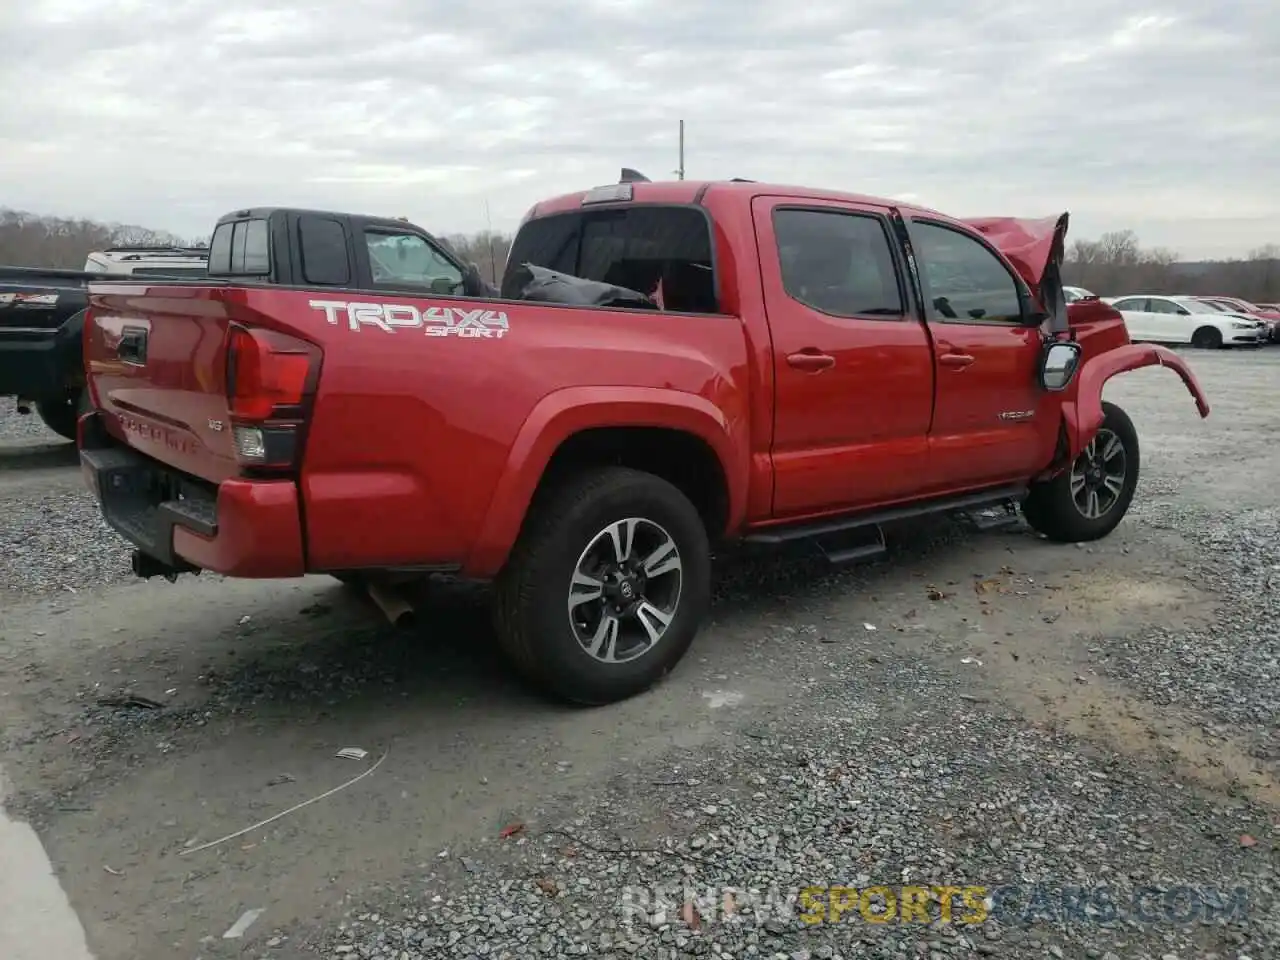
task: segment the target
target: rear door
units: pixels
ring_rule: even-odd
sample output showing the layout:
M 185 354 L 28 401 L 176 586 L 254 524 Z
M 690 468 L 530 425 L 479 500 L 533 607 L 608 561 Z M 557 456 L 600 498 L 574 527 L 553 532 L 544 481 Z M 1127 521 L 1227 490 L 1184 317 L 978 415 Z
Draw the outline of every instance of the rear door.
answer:
M 930 441 L 930 470 L 939 491 L 1024 479 L 1045 465 L 1044 431 L 1052 429 L 1044 420 L 1052 411 L 1041 408 L 1044 397 L 1037 375 L 1043 340 L 1040 322 L 1023 320 L 1031 315 L 1030 292 L 992 247 L 973 233 L 946 222 L 921 216 L 908 219 L 907 227 L 921 284 L 925 317 L 933 340 L 937 387 Z
M 767 196 L 753 200 L 753 217 L 758 238 L 764 298 L 772 339 L 775 384 L 774 467 L 774 514 L 779 518 L 873 505 L 914 495 L 925 481 L 933 385 L 932 361 L 926 332 L 909 310 L 900 254 L 892 243 L 887 207 L 806 200 L 802 202 Z

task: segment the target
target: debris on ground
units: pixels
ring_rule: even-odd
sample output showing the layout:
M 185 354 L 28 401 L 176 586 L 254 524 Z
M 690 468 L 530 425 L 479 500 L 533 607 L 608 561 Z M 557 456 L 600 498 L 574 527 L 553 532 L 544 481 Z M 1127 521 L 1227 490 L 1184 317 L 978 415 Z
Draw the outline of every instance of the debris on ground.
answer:
M 223 939 L 238 939 L 242 937 L 253 923 L 265 912 L 265 908 L 254 908 L 244 912 L 222 936 Z

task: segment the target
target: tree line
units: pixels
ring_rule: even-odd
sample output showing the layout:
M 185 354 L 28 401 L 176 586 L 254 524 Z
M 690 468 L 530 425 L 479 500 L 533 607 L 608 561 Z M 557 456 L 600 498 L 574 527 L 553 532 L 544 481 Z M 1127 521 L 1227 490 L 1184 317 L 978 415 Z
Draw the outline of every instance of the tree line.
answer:
M 1063 271 L 1065 282 L 1105 296 L 1130 293 L 1215 294 L 1239 297 L 1256 302 L 1280 302 L 1280 245 L 1270 244 L 1251 250 L 1244 258 L 1208 261 L 1181 261 L 1174 251 L 1158 247 L 1144 248 L 1132 230 L 1105 233 L 1097 240 L 1078 239 L 1069 245 Z M 0 208 L 0 265 L 82 269 L 88 253 L 113 246 L 136 245 L 206 246 L 208 237 L 181 237 L 170 232 L 133 225 L 108 224 L 86 219 L 59 218 Z M 462 260 L 476 263 L 485 279 L 500 281 L 512 238 L 500 232 L 484 231 L 473 234 L 451 234 L 442 238 Z
M 1064 283 L 1085 288 L 1102 296 L 1116 296 L 1133 293 L 1233 296 L 1254 302 L 1280 302 L 1280 245 L 1268 244 L 1251 250 L 1244 258 L 1202 261 L 1182 261 L 1175 252 L 1161 247 L 1144 248 L 1132 230 L 1105 233 L 1097 240 L 1075 240 L 1066 252 L 1063 273 Z

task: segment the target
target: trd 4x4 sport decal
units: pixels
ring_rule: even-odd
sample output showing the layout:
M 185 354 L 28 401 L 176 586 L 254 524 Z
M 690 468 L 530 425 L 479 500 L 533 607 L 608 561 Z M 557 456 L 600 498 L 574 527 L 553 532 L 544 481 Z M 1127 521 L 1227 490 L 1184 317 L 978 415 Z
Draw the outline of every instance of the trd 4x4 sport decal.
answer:
M 358 332 L 364 324 L 392 334 L 398 329 L 424 330 L 427 336 L 439 337 L 452 336 L 467 338 L 502 338 L 510 330 L 506 312 L 489 309 L 469 309 L 458 307 L 430 307 L 421 310 L 413 305 L 321 300 L 312 300 L 308 302 L 312 309 L 323 311 L 328 322 L 335 325 L 345 321 L 351 331 Z
M 59 297 L 58 293 L 45 293 L 7 292 L 0 294 L 0 306 L 12 305 L 16 308 L 31 308 L 36 309 L 56 307 Z

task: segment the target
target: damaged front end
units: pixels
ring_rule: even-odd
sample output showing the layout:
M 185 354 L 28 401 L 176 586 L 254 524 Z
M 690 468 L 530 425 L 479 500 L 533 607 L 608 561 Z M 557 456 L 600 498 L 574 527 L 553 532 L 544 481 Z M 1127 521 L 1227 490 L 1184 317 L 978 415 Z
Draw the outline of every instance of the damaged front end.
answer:
M 1063 445 L 1049 475 L 1060 471 L 1082 452 L 1104 422 L 1102 395 L 1106 381 L 1119 374 L 1155 364 L 1170 369 L 1178 375 L 1194 399 L 1200 418 L 1207 418 L 1211 410 L 1199 382 L 1184 359 L 1167 347 L 1146 343 L 1131 343 L 1125 333 L 1118 342 L 1100 336 L 1081 346 L 1083 355 L 1072 386 L 1062 395 Z M 1046 313 L 1046 358 L 1055 343 L 1076 343 L 1076 331 L 1073 326 L 1072 306 L 1067 303 L 1061 272 L 1065 256 L 1065 241 L 1070 215 L 1064 212 L 1058 216 L 1033 220 L 1004 217 L 981 218 L 964 221 L 994 244 L 1016 269 Z M 1101 318 L 1097 300 L 1084 304 L 1090 326 Z M 1123 318 L 1109 306 L 1105 310 L 1123 332 Z

